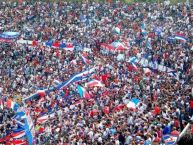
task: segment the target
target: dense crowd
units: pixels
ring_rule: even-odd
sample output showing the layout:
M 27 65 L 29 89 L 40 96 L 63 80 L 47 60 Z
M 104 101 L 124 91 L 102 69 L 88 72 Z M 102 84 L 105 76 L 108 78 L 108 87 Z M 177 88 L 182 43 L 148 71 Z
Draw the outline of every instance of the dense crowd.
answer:
M 74 3 L 64 2 L 52 3 L 36 2 L 32 4 L 26 2 L 21 5 L 16 5 L 10 2 L 0 2 L 0 31 L 14 31 L 22 33 L 18 39 L 35 41 L 39 41 L 39 45 L 34 46 L 26 44 L 0 42 L 0 94 L 17 101 L 22 105 L 29 109 L 33 120 L 36 133 L 35 137 L 37 144 L 76 144 L 81 145 L 85 144 L 128 145 L 133 145 L 142 144 L 146 145 L 163 143 L 163 135 L 170 134 L 178 136 L 182 130 L 187 124 L 193 114 L 193 79 L 192 75 L 193 68 L 192 64 L 193 52 L 192 46 L 193 36 L 193 12 L 191 9 L 193 5 L 187 6 L 181 3 L 177 5 L 163 4 L 152 4 L 140 3 L 132 5 L 127 5 L 120 2 L 112 3 L 98 3 L 94 2 L 80 3 Z M 29 96 L 38 90 L 47 88 L 56 85 L 54 81 L 63 82 L 69 79 L 72 75 L 96 66 L 95 72 L 88 78 L 79 82 L 70 84 L 62 89 L 53 91 L 46 95 L 39 96 L 34 99 L 24 103 L 20 100 Z M 147 75 L 144 70 L 144 67 L 136 63 L 137 70 L 133 68 L 131 63 L 126 59 L 136 56 L 139 59 L 144 58 L 157 65 L 162 65 L 174 71 L 175 75 L 171 75 L 167 71 L 161 71 L 150 68 L 152 72 Z M 0 113 L 0 135 L 4 136 L 10 133 L 8 128 L 15 123 L 11 123 L 11 119 L 14 114 L 5 108 Z M 101 87 L 86 88 L 92 99 L 82 99 L 77 92 L 77 85 L 83 85 L 93 79 L 101 81 L 105 86 Z M 110 44 L 118 40 L 127 42 L 128 49 L 121 52 L 117 52 L 103 51 L 102 43 Z M 45 46 L 40 43 L 50 40 L 68 43 L 73 43 L 74 51 L 69 51 L 59 48 L 50 48 Z M 134 108 L 128 108 L 127 105 L 132 98 L 138 98 L 141 102 Z M 38 122 L 38 118 L 48 114 L 54 114 L 54 117 L 49 116 L 47 121 L 43 123 Z M 169 39 L 176 34 L 185 37 L 186 41 Z M 81 57 L 82 55 L 86 56 L 92 63 L 85 64 Z M 125 58 L 121 61 L 117 61 L 117 57 L 119 53 L 124 54 Z M 120 35 L 114 32 L 114 27 L 120 27 Z M 146 45 L 148 41 L 151 41 L 151 49 Z M 91 51 L 85 51 L 84 47 Z M 143 33 L 144 28 L 147 34 Z

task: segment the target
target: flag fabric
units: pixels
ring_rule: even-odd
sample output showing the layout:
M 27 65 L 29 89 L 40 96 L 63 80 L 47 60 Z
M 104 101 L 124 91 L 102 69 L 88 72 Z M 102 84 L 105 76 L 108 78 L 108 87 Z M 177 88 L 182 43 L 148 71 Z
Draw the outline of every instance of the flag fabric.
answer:
M 151 50 L 152 49 L 151 42 L 151 38 L 148 38 L 147 42 L 146 43 L 146 48 Z
M 24 137 L 26 135 L 25 132 L 26 131 L 19 131 L 21 132 L 12 133 L 11 135 L 14 139 L 18 139 Z
M 131 63 L 137 63 L 138 62 L 138 58 L 134 56 L 135 57 L 130 57 L 128 61 Z
M 120 26 L 116 26 L 117 27 L 114 27 L 113 31 L 115 32 L 113 33 L 120 34 L 121 33 L 121 29 Z
M 128 104 L 127 105 L 128 108 L 136 109 L 136 107 L 140 102 L 140 100 L 136 98 L 132 98 Z
M 177 140 L 178 137 L 176 136 L 169 135 L 165 135 L 164 134 L 163 139 L 166 145 L 174 145 Z
M 7 99 L 6 106 L 8 109 L 13 109 L 14 111 L 18 111 L 17 110 L 19 107 L 19 105 L 11 100 L 12 99 Z
M 0 34 L 0 38 L 9 39 L 14 39 L 19 37 L 20 33 L 18 32 L 4 32 Z
M 184 36 L 180 35 L 176 34 L 178 35 L 175 35 L 175 39 L 180 40 L 184 42 L 188 41 L 187 40 Z
M 151 70 L 148 68 L 143 68 L 145 75 L 148 76 L 151 74 Z
M 46 94 L 45 90 L 38 90 L 37 92 L 40 97 L 44 97 Z
M 79 85 L 78 86 L 78 92 L 81 98 L 90 99 L 91 98 L 90 94 L 86 91 L 87 90 Z
M 80 73 L 74 75 L 69 79 L 67 81 L 63 82 L 58 85 L 54 87 L 50 87 L 50 89 L 41 90 L 42 92 L 45 91 L 45 94 L 48 94 L 53 91 L 58 90 L 59 90 L 65 87 L 71 83 L 77 82 L 82 80 L 86 78 L 96 70 L 96 68 L 92 68 L 88 69 Z M 39 95 L 37 91 L 36 93 L 35 93 L 30 96 L 23 99 L 23 101 L 26 101 L 31 100 L 38 96 Z
M 121 104 L 117 105 L 114 109 L 115 113 L 116 112 L 123 110 L 125 108 L 125 104 Z
M 0 107 L 3 111 L 4 106 L 4 102 L 1 98 L 0 100 Z
M 92 61 L 88 59 L 82 55 L 81 54 L 82 59 L 85 64 L 90 64 L 91 62 Z
M 27 140 L 23 139 L 16 139 L 18 140 L 14 140 L 10 141 L 10 144 L 17 145 L 28 145 L 28 144 Z
M 91 87 L 89 88 L 96 87 L 103 87 L 104 86 L 100 81 L 96 80 L 93 80 L 85 84 L 85 87 Z

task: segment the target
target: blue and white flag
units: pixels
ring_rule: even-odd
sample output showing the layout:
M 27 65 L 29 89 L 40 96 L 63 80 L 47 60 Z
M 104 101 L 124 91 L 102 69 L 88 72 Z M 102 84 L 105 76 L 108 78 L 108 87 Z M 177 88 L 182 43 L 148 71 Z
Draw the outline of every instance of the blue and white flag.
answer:
M 14 39 L 19 37 L 20 33 L 18 32 L 4 32 L 0 34 L 0 38 L 7 39 Z

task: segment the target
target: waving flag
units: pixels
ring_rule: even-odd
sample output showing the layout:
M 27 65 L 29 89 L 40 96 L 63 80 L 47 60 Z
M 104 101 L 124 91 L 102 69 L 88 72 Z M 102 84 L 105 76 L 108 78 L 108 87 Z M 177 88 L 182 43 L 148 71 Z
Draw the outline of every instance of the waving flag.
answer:
M 104 86 L 100 81 L 96 80 L 93 80 L 85 84 L 86 87 L 91 87 L 91 88 L 96 86 L 99 87 L 103 87 Z
M 18 111 L 17 110 L 19 107 L 19 105 L 11 100 L 12 99 L 7 99 L 6 106 L 8 109 L 13 109 L 14 111 Z
M 151 74 L 151 70 L 148 68 L 143 68 L 145 75 L 149 76 Z
M 136 98 L 132 98 L 131 100 L 127 105 L 128 108 L 136 109 L 136 107 L 140 102 L 140 100 Z
M 122 27 L 118 26 L 113 29 L 113 30 L 116 34 L 120 34 L 121 32 L 121 28 Z
M 49 91 L 48 89 L 42 90 L 40 91 L 45 91 L 46 94 L 48 94 L 53 91 L 58 90 L 59 90 L 65 87 L 71 83 L 77 82 L 86 78 L 90 76 L 88 75 L 91 74 L 95 71 L 96 68 L 91 68 L 89 69 L 84 71 L 80 73 L 74 75 L 69 79 L 67 81 L 63 82 L 58 85 L 54 87 L 50 87 Z M 37 91 L 36 93 L 35 93 L 28 97 L 23 99 L 25 101 L 33 99 L 39 95 Z
M 20 140 L 16 139 L 18 140 L 13 140 L 10 142 L 14 145 L 28 145 L 28 142 L 24 139 L 18 139 Z
M 168 135 L 164 135 L 163 138 L 164 141 L 166 145 L 174 145 L 177 140 L 177 136 Z
M 82 55 L 81 54 L 82 59 L 85 64 L 90 64 L 91 62 L 92 61 L 88 59 Z
M 132 63 L 137 63 L 138 61 L 137 57 L 131 57 L 130 59 L 129 57 L 129 62 Z
M 4 103 L 2 102 L 4 102 L 1 98 L 0 100 L 0 107 L 3 111 L 4 105 Z
M 175 39 L 180 40 L 184 42 L 188 41 L 187 40 L 184 36 L 180 35 L 175 35 Z
M 91 98 L 90 94 L 86 91 L 87 90 L 79 85 L 78 86 L 78 92 L 81 98 L 90 99 Z
M 125 108 L 125 104 L 120 104 L 118 105 L 114 108 L 114 110 L 115 112 L 123 110 Z
M 72 43 L 68 43 L 64 49 L 66 50 L 73 51 L 74 49 L 74 47 Z
M 152 49 L 151 43 L 151 39 L 149 37 L 146 43 L 146 48 L 148 49 Z
M 21 132 L 12 133 L 11 135 L 14 139 L 18 139 L 24 137 L 26 135 L 25 132 L 26 131 L 19 131 Z

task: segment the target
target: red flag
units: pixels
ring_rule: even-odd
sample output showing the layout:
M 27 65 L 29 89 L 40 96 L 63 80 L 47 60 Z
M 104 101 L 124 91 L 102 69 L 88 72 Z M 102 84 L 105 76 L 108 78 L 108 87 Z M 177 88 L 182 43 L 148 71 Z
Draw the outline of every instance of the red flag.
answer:
M 38 44 L 38 42 L 34 40 L 32 42 L 32 46 L 37 46 Z
M 57 41 L 53 43 L 53 47 L 60 47 L 60 43 Z

